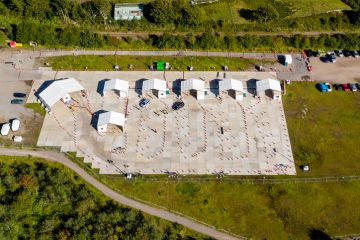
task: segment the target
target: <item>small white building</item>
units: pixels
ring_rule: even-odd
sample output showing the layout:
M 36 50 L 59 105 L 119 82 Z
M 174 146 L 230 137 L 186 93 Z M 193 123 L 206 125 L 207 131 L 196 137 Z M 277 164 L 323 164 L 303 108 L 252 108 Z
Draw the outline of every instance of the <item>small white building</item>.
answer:
M 123 129 L 124 131 L 125 123 L 125 115 L 121 113 L 110 111 L 109 112 L 105 112 L 98 115 L 97 126 L 97 130 L 99 133 L 103 133 L 107 132 L 108 124 L 112 124 L 117 126 Z
M 151 90 L 153 94 L 159 98 L 165 98 L 168 90 L 167 87 L 166 81 L 164 80 L 157 79 L 155 78 L 156 79 L 151 79 L 143 81 L 142 86 L 142 94 L 143 94 L 147 91 Z
M 116 79 L 105 80 L 104 86 L 102 91 L 102 95 L 105 96 L 106 92 L 110 90 L 114 90 L 121 98 L 126 98 L 128 97 L 129 87 L 129 82 L 124 80 Z
M 266 95 L 272 98 L 272 99 L 281 100 L 281 96 L 282 92 L 280 82 L 281 81 L 269 78 L 267 79 L 260 80 L 256 82 L 256 92 L 258 96 L 264 96 Z
M 219 92 L 221 93 L 226 91 L 231 96 L 236 100 L 239 101 L 243 99 L 243 94 L 244 90 L 243 89 L 243 85 L 242 81 L 233 79 L 222 79 L 224 80 L 219 81 Z
M 114 11 L 114 20 L 140 20 L 143 16 L 143 4 L 131 3 L 118 3 L 120 4 L 115 4 Z
M 84 88 L 76 79 L 72 78 L 66 78 L 62 79 L 56 80 L 52 82 L 43 90 L 38 94 L 38 96 L 42 106 L 44 106 L 47 111 L 51 113 L 51 108 L 57 101 L 61 100 L 65 103 L 67 103 L 72 100 L 71 99 L 70 94 L 71 93 L 84 90 Z
M 191 95 L 192 95 L 198 100 L 203 100 L 205 96 L 205 83 L 203 80 L 197 79 L 188 79 L 186 80 L 181 82 L 181 92 L 188 91 L 189 91 Z
M 292 56 L 290 54 L 286 54 L 285 56 L 284 54 L 284 65 L 286 66 L 291 65 L 293 61 L 292 60 Z

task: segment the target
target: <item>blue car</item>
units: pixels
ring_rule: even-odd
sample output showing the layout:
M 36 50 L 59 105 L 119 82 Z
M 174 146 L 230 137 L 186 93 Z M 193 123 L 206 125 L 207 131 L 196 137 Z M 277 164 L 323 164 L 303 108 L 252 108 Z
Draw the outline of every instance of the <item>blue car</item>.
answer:
M 328 92 L 328 86 L 324 83 L 320 83 L 316 85 L 318 86 L 317 87 L 320 92 Z
M 148 99 L 144 98 L 140 100 L 139 105 L 142 109 L 144 107 L 151 102 L 150 101 L 149 99 Z

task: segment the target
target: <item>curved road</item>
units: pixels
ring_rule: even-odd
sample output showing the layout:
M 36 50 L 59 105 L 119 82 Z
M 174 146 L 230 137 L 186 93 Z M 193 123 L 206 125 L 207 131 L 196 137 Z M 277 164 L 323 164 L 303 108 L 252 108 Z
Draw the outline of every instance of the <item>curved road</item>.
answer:
M 35 157 L 39 157 L 54 162 L 58 162 L 71 169 L 83 178 L 87 182 L 103 193 L 103 194 L 119 203 L 142 211 L 169 221 L 177 223 L 183 225 L 188 228 L 201 233 L 207 235 L 216 239 L 225 240 L 232 240 L 245 239 L 247 238 L 235 237 L 219 231 L 213 228 L 181 216 L 175 214 L 162 209 L 156 208 L 136 201 L 126 197 L 114 191 L 97 180 L 76 164 L 63 155 L 62 153 L 49 151 L 38 151 L 19 149 L 14 149 L 0 148 L 0 155 L 15 156 L 26 156 L 30 155 Z

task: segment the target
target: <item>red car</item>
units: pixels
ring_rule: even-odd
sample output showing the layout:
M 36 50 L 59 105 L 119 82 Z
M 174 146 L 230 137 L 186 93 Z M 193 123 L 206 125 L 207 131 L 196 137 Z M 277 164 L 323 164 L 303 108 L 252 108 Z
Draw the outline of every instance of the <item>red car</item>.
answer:
M 343 90 L 347 92 L 350 91 L 350 88 L 348 84 L 342 84 L 342 86 Z

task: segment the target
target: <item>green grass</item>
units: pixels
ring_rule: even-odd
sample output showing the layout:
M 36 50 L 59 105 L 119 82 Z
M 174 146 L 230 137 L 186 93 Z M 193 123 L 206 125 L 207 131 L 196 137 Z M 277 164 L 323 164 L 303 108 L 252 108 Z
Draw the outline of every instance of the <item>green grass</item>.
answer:
M 27 103 L 23 106 L 26 108 L 32 109 L 36 114 L 37 112 L 40 116 L 44 117 L 46 114 L 46 112 L 44 108 L 38 103 Z
M 87 67 L 88 70 L 114 70 L 114 65 L 118 65 L 122 71 L 128 70 L 129 63 L 133 65 L 133 70 L 149 70 L 149 66 L 153 63 L 160 60 L 166 61 L 170 63 L 173 70 L 187 71 L 187 68 L 192 64 L 194 71 L 208 71 L 221 70 L 223 66 L 227 65 L 230 71 L 241 71 L 249 69 L 254 69 L 255 64 L 261 63 L 263 64 L 272 63 L 272 61 L 268 60 L 243 59 L 239 58 L 209 57 L 153 57 L 119 56 L 93 56 L 88 55 L 84 56 L 69 56 L 55 57 L 43 59 L 44 62 L 49 62 L 54 69 L 59 70 L 83 70 Z
M 283 99 L 288 126 L 290 138 L 295 159 L 298 165 L 306 164 L 310 165 L 311 171 L 303 175 L 351 175 L 360 174 L 360 160 L 359 162 L 360 150 L 359 146 L 360 140 L 360 94 L 358 93 L 333 91 L 329 93 L 321 93 L 315 89 L 315 83 L 294 83 L 287 87 L 288 94 Z M 303 113 L 307 109 L 306 114 Z
M 239 11 L 242 8 L 254 10 L 260 6 L 264 6 L 272 2 L 268 0 L 259 0 L 255 1 L 251 0 L 222 0 L 218 2 L 201 6 L 205 9 L 209 21 L 218 20 L 228 20 L 236 24 L 246 23 L 248 21 L 240 16 Z M 290 17 L 300 17 L 314 15 L 330 11 L 342 9 L 350 9 L 350 7 L 345 4 L 340 0 L 304 0 L 300 1 L 296 0 L 284 0 L 283 2 L 290 5 L 294 13 Z
M 233 233 L 257 239 L 313 239 L 320 234 L 327 234 L 334 236 L 357 233 L 360 228 L 360 182 L 356 181 L 337 183 L 289 183 L 274 185 L 257 185 L 249 182 L 223 181 L 217 180 L 184 182 L 166 181 L 166 175 L 158 182 L 150 181 L 148 177 L 143 177 L 128 181 L 122 176 L 99 175 L 97 171 L 92 169 L 79 158 L 74 158 L 74 154 L 70 154 L 72 160 L 82 166 L 91 174 L 112 188 L 128 196 L 139 199 L 179 212 Z M 360 166 L 358 145 L 360 141 L 359 136 L 360 93 L 339 92 L 321 93 L 314 89 L 315 83 L 293 83 L 287 86 L 287 95 L 283 97 L 284 106 L 287 117 L 289 132 L 297 164 L 302 164 L 304 157 L 311 160 L 310 165 L 311 171 L 300 176 L 338 175 L 343 174 L 352 175 L 359 174 Z M 308 111 L 304 119 L 302 112 L 306 104 Z

